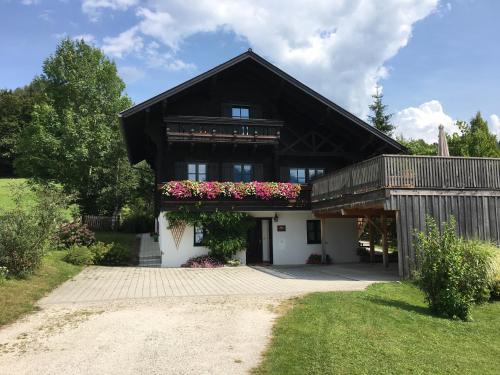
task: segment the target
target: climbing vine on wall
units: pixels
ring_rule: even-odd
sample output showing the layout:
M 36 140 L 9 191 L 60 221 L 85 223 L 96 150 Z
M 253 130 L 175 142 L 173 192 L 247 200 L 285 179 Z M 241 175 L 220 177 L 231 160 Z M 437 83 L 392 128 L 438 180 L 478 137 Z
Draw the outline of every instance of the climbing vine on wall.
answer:
M 210 250 L 210 255 L 224 261 L 231 259 L 237 252 L 246 249 L 247 234 L 253 223 L 251 216 L 242 212 L 220 211 L 218 210 L 207 212 L 192 210 L 182 206 L 179 211 L 173 211 L 165 212 L 165 216 L 168 221 L 168 227 L 171 228 L 179 225 L 186 224 L 193 226 L 202 226 L 205 232 L 202 244 Z

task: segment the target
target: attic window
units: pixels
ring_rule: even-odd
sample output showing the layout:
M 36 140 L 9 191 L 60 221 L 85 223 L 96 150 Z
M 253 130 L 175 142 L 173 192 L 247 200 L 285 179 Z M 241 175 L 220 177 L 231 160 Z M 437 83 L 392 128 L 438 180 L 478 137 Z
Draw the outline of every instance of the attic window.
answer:
M 232 106 L 231 110 L 231 114 L 232 118 L 249 119 L 249 107 L 237 106 Z

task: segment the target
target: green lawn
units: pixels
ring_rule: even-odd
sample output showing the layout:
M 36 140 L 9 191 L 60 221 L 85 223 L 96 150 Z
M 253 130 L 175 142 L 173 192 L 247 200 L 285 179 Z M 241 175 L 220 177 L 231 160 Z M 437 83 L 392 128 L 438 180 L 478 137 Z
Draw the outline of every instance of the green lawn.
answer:
M 25 279 L 9 279 L 0 284 L 0 327 L 15 320 L 22 315 L 36 309 L 35 302 L 60 284 L 76 275 L 81 269 L 81 267 L 66 263 L 62 259 L 66 252 L 62 251 L 52 251 L 46 255 L 40 268 L 35 274 Z
M 12 208 L 14 204 L 12 200 L 11 194 L 13 187 L 18 186 L 26 182 L 26 179 L 20 178 L 0 178 L 0 210 L 5 209 Z
M 419 290 L 409 283 L 376 284 L 361 292 L 346 292 L 316 293 L 294 301 L 289 311 L 278 320 L 273 330 L 273 338 L 260 366 L 254 370 L 256 374 L 490 374 L 497 374 L 500 367 L 500 303 L 496 302 L 477 307 L 473 311 L 474 322 L 454 321 L 430 315 Z

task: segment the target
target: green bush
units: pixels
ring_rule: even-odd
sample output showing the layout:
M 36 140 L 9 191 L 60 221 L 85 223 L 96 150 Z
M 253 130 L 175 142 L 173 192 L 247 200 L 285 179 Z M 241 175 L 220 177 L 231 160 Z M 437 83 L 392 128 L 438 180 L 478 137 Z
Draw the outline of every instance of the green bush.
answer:
M 433 312 L 446 315 L 451 318 L 457 317 L 463 320 L 469 320 L 472 304 L 483 302 L 487 299 L 492 280 L 492 257 L 491 246 L 475 241 L 467 241 L 459 237 L 456 233 L 456 225 L 454 217 L 444 224 L 441 233 L 434 219 L 429 217 L 426 221 L 426 232 L 418 233 L 415 244 L 417 255 L 418 270 L 416 274 L 418 284 L 425 294 L 430 308 Z
M 0 266 L 0 285 L 7 279 L 9 272 L 7 268 L 8 267 Z
M 125 266 L 130 264 L 131 260 L 131 255 L 130 249 L 120 244 L 112 244 L 112 247 L 106 253 L 103 257 L 99 263 L 100 265 L 115 266 Z
M 67 253 L 63 259 L 67 262 L 76 265 L 93 265 L 93 253 L 88 247 L 75 245 L 68 249 Z
M 115 244 L 109 244 L 101 242 L 98 242 L 88 248 L 92 254 L 93 258 L 93 263 L 96 264 L 103 264 L 103 262 L 107 255 L 112 249 L 114 245 Z
M 6 267 L 11 275 L 21 277 L 33 272 L 39 267 L 42 258 L 48 248 L 54 245 L 54 235 L 57 227 L 64 217 L 64 211 L 67 206 L 68 198 L 57 187 L 32 185 L 29 187 L 18 187 L 13 193 L 14 207 L 8 210 L 0 211 L 0 266 Z M 31 200 L 25 199 L 28 195 L 34 198 Z
M 495 254 L 493 263 L 492 276 L 492 280 L 490 290 L 490 298 L 493 300 L 500 300 L 500 248 L 496 247 L 495 248 Z
M 82 246 L 88 246 L 92 245 L 95 241 L 95 236 L 93 232 L 84 224 L 80 220 L 76 220 L 71 222 L 62 224 L 58 229 L 56 236 L 56 239 L 60 247 L 68 248 L 75 245 Z
M 121 219 L 120 230 L 124 232 L 133 233 L 147 233 L 154 230 L 154 216 L 152 204 L 152 199 L 136 198 L 123 208 L 121 214 Z

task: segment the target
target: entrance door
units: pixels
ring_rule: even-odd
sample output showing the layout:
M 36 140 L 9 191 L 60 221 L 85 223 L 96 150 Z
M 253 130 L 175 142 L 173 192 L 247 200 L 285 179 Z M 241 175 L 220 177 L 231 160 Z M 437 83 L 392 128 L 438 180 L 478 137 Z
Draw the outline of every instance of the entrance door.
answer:
M 253 227 L 249 230 L 247 240 L 247 247 L 246 258 L 247 264 L 273 263 L 272 244 L 272 219 L 268 218 L 255 218 Z

